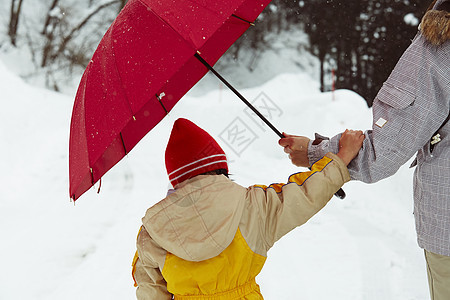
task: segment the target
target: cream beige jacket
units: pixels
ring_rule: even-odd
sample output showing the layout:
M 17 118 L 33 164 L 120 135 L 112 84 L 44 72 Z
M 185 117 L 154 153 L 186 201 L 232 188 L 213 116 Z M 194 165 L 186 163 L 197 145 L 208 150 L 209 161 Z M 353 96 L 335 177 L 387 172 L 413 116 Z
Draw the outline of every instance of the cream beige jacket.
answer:
M 137 240 L 137 248 L 138 258 L 135 264 L 134 276 L 138 285 L 137 294 L 138 299 L 172 299 L 172 294 L 167 291 L 167 283 L 161 274 L 168 252 L 188 261 L 202 261 L 215 257 L 230 245 L 238 229 L 253 252 L 265 257 L 275 242 L 294 228 L 303 224 L 326 205 L 336 191 L 346 182 L 350 180 L 348 171 L 344 163 L 335 154 L 329 153 L 312 167 L 311 172 L 304 172 L 291 175 L 287 184 L 273 184 L 269 186 L 254 186 L 247 188 L 240 186 L 222 175 L 200 175 L 179 184 L 174 192 L 147 210 L 143 220 L 143 225 Z

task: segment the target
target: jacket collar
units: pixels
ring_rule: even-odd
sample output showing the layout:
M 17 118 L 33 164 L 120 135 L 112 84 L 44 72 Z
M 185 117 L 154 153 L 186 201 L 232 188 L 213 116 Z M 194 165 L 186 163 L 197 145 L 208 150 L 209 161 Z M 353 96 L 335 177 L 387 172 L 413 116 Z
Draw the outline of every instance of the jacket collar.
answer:
M 444 1 L 437 1 L 437 2 L 433 9 L 429 10 L 422 19 L 419 29 L 422 34 L 427 40 L 430 43 L 434 45 L 441 45 L 450 39 L 450 11 L 440 9 L 450 6 L 450 1 L 442 0 Z
M 234 183 L 223 175 L 199 175 L 176 186 L 176 190 L 165 198 L 147 210 L 146 214 L 143 219 L 143 224 L 150 236 L 163 248 L 181 258 L 191 261 L 199 261 L 211 258 L 222 252 L 233 240 L 241 218 L 245 203 L 247 189 Z

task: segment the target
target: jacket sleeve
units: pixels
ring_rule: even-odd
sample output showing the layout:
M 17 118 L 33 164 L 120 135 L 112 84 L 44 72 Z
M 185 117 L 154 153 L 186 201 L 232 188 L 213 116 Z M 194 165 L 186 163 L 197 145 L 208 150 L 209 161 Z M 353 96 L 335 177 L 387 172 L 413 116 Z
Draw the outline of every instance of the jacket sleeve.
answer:
M 449 112 L 448 65 L 448 57 L 446 63 L 446 53 L 440 48 L 429 45 L 421 34 L 418 34 L 410 46 L 405 52 L 375 98 L 372 109 L 373 113 L 372 129 L 365 132 L 365 138 L 363 146 L 358 155 L 348 166 L 351 178 L 368 183 L 372 183 L 391 176 L 421 149 L 424 156 L 430 156 L 429 143 L 432 136 L 445 120 Z M 316 140 L 311 142 L 308 148 L 308 155 L 310 163 L 316 160 L 327 151 L 337 153 L 340 134 L 329 139 L 316 135 Z
M 167 299 L 172 299 L 172 294 L 167 291 L 167 284 L 163 277 L 156 261 L 155 257 L 161 254 L 164 250 L 158 246 L 148 234 L 144 227 L 142 227 L 138 236 L 137 243 L 137 249 L 138 257 L 135 262 L 133 275 L 137 286 L 136 295 L 138 300 Z
M 342 185 L 350 179 L 346 166 L 336 155 L 329 153 L 311 167 L 311 171 L 297 173 L 290 176 L 287 184 L 273 184 L 269 186 L 255 186 L 250 189 L 250 193 L 253 193 L 253 199 L 256 199 L 260 226 L 267 251 L 278 240 L 294 228 L 303 224 L 324 207 Z

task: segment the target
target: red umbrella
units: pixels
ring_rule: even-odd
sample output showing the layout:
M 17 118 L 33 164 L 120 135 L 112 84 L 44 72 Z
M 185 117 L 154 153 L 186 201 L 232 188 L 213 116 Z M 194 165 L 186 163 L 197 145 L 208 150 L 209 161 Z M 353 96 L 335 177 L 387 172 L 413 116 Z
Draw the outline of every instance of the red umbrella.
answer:
M 69 148 L 69 161 L 70 197 L 75 201 L 136 145 L 167 113 L 187 91 L 201 79 L 227 49 L 248 29 L 270 0 L 139 0 L 129 0 L 108 30 L 100 43 L 82 77 L 76 96 L 72 115 Z M 243 101 L 249 104 L 241 95 L 234 90 Z M 278 135 L 282 136 L 273 126 L 269 125 Z

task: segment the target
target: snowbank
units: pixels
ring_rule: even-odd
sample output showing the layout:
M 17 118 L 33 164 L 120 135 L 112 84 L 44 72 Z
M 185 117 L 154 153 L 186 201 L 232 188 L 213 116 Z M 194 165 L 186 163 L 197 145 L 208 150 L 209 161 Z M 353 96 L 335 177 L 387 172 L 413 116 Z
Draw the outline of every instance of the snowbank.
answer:
M 179 117 L 189 118 L 210 132 L 228 153 L 233 179 L 244 186 L 256 183 L 284 182 L 290 173 L 297 171 L 277 144 L 278 138 L 271 130 L 259 124 L 248 112 L 238 98 L 223 88 L 208 92 L 194 90 L 182 99 L 170 114 L 132 150 L 128 156 L 103 177 L 100 194 L 96 193 L 98 186 L 90 190 L 74 204 L 70 202 L 68 192 L 68 150 L 69 128 L 73 98 L 28 85 L 11 73 L 0 62 L 0 85 L 3 108 L 0 112 L 1 165 L 0 214 L 0 267 L 0 299 L 66 299 L 134 299 L 134 289 L 130 275 L 136 235 L 146 209 L 164 196 L 168 185 L 163 161 L 165 147 L 172 124 Z M 392 178 L 373 185 L 352 182 L 343 187 L 349 196 L 343 201 L 336 198 L 313 219 L 278 242 L 270 252 L 267 263 L 257 280 L 266 299 L 384 299 L 428 299 L 423 255 L 416 243 L 412 211 L 411 170 L 404 167 Z M 346 128 L 364 129 L 370 126 L 371 113 L 362 98 L 350 91 L 320 94 L 317 82 L 303 72 L 278 76 L 261 86 L 240 91 L 268 114 L 277 128 L 288 133 L 312 136 L 316 131 L 329 136 Z M 240 145 L 232 138 L 233 128 L 245 128 L 248 135 Z

